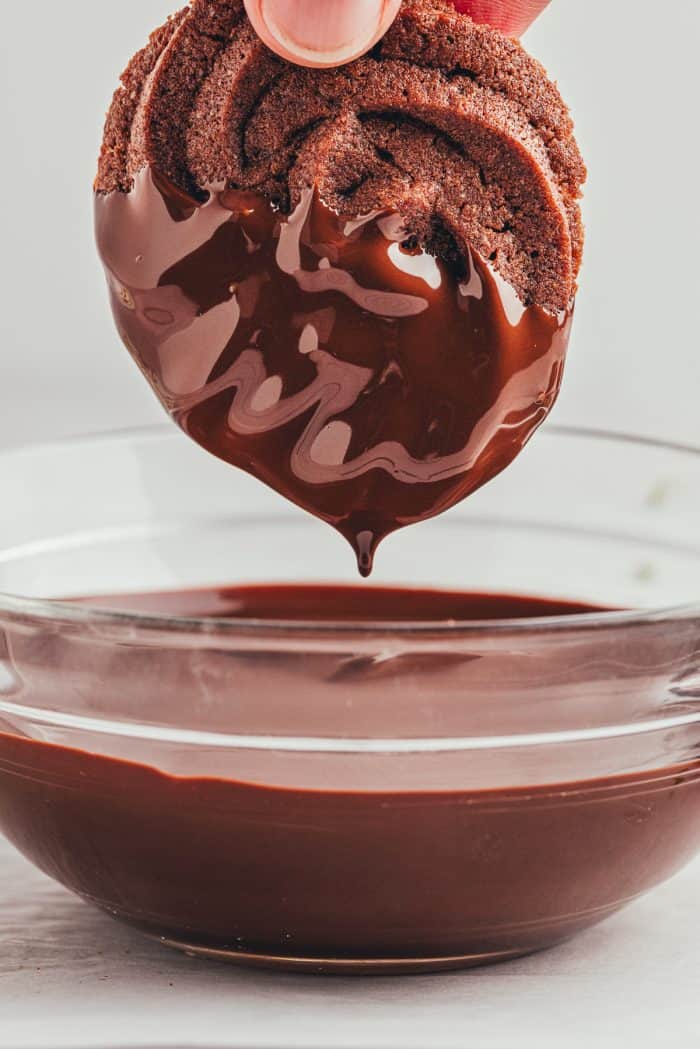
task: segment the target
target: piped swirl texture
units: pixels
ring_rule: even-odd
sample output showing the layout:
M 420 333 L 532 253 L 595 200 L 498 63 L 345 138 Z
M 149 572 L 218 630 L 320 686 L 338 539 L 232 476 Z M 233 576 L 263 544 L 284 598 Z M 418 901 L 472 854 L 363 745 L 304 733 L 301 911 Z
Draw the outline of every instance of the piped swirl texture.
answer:
M 305 188 L 316 187 L 323 201 L 343 215 L 364 215 L 379 209 L 399 212 L 417 243 L 460 268 L 470 247 L 493 265 L 527 305 L 536 304 L 555 313 L 568 307 L 574 293 L 582 249 L 582 226 L 578 201 L 585 173 L 568 110 L 542 67 L 517 42 L 458 13 L 442 0 L 406 0 L 391 30 L 369 55 L 339 70 L 301 69 L 274 56 L 255 35 L 240 0 L 196 0 L 154 33 L 148 46 L 129 64 L 108 116 L 96 187 L 100 192 L 131 190 L 136 174 L 149 165 L 191 195 L 203 200 L 213 184 L 262 192 L 286 214 L 298 206 Z

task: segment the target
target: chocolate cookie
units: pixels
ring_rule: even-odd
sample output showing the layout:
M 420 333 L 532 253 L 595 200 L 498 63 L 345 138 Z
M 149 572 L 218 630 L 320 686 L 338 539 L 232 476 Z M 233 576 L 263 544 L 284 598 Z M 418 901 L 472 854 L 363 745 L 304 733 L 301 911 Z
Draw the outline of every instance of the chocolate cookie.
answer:
M 139 171 L 150 166 L 194 198 L 204 201 L 214 185 L 261 192 L 286 214 L 292 212 L 309 186 L 340 215 L 362 215 L 386 209 L 402 215 L 409 238 L 466 275 L 471 247 L 513 287 L 523 303 L 558 313 L 571 303 L 581 257 L 582 229 L 578 200 L 585 173 L 566 106 L 542 67 L 514 41 L 457 13 L 443 0 L 407 0 L 390 32 L 370 54 L 346 67 L 330 70 L 301 69 L 276 57 L 258 40 L 239 0 L 196 0 L 155 33 L 124 74 L 107 119 L 96 190 L 129 192 Z

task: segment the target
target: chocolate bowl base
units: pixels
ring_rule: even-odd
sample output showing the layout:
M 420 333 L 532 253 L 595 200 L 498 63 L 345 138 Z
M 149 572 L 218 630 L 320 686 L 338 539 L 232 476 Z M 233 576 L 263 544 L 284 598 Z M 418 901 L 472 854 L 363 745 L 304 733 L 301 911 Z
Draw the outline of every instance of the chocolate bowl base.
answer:
M 582 931 L 612 916 L 633 900 L 626 900 L 599 907 L 586 914 L 532 923 L 530 943 L 522 928 L 512 927 L 482 931 L 484 944 L 498 941 L 518 943 L 517 947 L 503 946 L 497 949 L 478 949 L 462 954 L 399 956 L 350 956 L 339 953 L 309 954 L 277 953 L 271 951 L 212 946 L 184 938 L 162 935 L 139 927 L 138 922 L 125 921 L 163 946 L 180 952 L 191 958 L 269 971 L 336 976 L 385 976 L 436 973 L 476 968 L 503 963 L 558 947 Z
M 679 870 L 700 848 L 700 761 L 623 776 L 518 788 L 409 791 L 315 787 L 295 788 L 242 782 L 216 776 L 217 754 L 208 751 L 209 777 L 172 774 L 130 761 L 0 732 L 0 829 L 36 866 L 87 901 L 166 944 L 198 957 L 278 969 L 371 974 L 447 970 L 501 961 L 549 947 L 602 920 Z M 475 752 L 439 754 L 440 775 L 476 769 L 479 756 Z M 383 754 L 376 774 L 383 778 L 400 770 Z M 357 763 L 344 753 L 336 756 L 337 771 Z M 279 773 L 287 760 L 277 751 L 271 763 Z M 315 763 L 309 754 L 304 759 L 310 774 Z
M 177 940 L 157 937 L 163 945 L 181 951 L 189 957 L 266 970 L 296 972 L 307 974 L 349 976 L 380 976 L 434 973 L 479 967 L 508 961 L 545 949 L 541 946 L 529 949 L 507 950 L 442 957 L 390 958 L 297 957 L 290 955 L 278 955 L 209 948 Z
M 482 939 L 483 949 L 476 947 L 467 953 L 432 955 L 428 953 L 402 956 L 366 956 L 327 952 L 315 954 L 299 954 L 216 946 L 170 935 L 160 935 L 127 918 L 126 922 L 163 946 L 181 952 L 190 958 L 269 971 L 336 976 L 382 976 L 424 974 L 462 970 L 500 964 L 555 948 L 570 940 L 578 933 L 608 918 L 633 901 L 635 897 L 592 909 L 589 913 L 483 930 L 474 936 L 474 940 Z M 503 946 L 486 950 L 486 944 L 495 945 L 500 940 Z M 523 926 L 532 926 L 525 932 Z

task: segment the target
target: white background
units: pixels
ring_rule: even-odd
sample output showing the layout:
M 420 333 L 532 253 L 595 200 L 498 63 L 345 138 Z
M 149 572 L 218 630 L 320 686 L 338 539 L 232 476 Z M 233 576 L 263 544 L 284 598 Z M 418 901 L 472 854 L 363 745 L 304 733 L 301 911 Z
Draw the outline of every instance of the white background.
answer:
M 556 420 L 638 432 L 689 442 L 700 441 L 700 339 L 697 326 L 698 289 L 698 98 L 700 6 L 692 0 L 677 0 L 662 6 L 654 0 L 556 0 L 528 36 L 528 46 L 546 64 L 571 105 L 591 175 L 585 202 L 588 242 L 567 377 Z M 114 334 L 92 240 L 91 188 L 104 114 L 121 68 L 178 0 L 121 0 L 117 3 L 76 0 L 13 3 L 3 0 L 0 34 L 0 199 L 4 203 L 0 259 L 0 444 L 160 420 L 160 409 Z
M 697 995 L 700 978 L 697 906 L 700 870 L 697 865 L 650 898 L 556 952 L 478 973 L 368 983 L 267 976 L 201 965 L 166 953 L 72 899 L 0 844 L 0 1046 L 201 1045 L 389 1047 L 437 1046 L 502 1049 L 687 1047 L 700 1044 Z M 700 341 L 698 337 L 698 58 L 700 4 L 686 0 L 660 6 L 651 0 L 556 0 L 527 41 L 560 83 L 574 113 L 591 175 L 585 203 L 588 241 L 567 379 L 556 420 L 633 431 L 690 442 L 700 441 Z M 174 0 L 41 0 L 37 3 L 0 3 L 0 192 L 4 220 L 0 242 L 0 445 L 159 420 L 161 412 L 114 334 L 92 241 L 91 186 L 104 112 L 124 62 L 169 11 Z

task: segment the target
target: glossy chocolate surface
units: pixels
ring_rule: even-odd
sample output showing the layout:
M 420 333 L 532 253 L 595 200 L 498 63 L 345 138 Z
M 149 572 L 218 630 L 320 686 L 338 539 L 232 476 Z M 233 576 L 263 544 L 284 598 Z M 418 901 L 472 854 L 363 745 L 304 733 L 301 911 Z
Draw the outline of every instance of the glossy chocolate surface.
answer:
M 285 219 L 261 196 L 243 191 L 213 190 L 203 205 L 181 193 L 154 171 L 145 170 L 131 192 L 96 196 L 97 240 L 107 274 L 117 326 L 126 345 L 177 423 L 208 451 L 258 477 L 292 501 L 335 526 L 353 544 L 362 574 L 369 574 L 377 544 L 393 530 L 443 512 L 506 468 L 553 407 L 561 379 L 572 314 L 556 317 L 535 306 L 524 308 L 511 288 L 475 253 L 469 256 L 468 272 L 459 275 L 444 263 L 407 243 L 398 216 L 377 214 L 349 221 L 329 209 L 310 190 L 292 216 Z
M 394 587 L 330 585 L 281 585 L 254 585 L 92 597 L 77 600 L 82 603 L 121 611 L 192 618 L 222 618 L 288 622 L 351 623 L 440 623 L 540 618 L 584 614 L 600 610 L 589 604 L 561 600 L 510 595 Z

